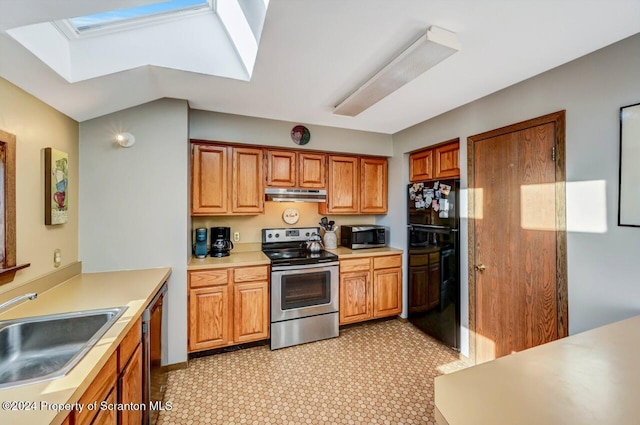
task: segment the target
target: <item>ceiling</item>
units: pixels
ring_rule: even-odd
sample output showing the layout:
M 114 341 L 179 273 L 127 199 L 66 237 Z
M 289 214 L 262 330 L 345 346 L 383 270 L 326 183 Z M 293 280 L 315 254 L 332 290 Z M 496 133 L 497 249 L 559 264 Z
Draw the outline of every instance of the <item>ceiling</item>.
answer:
M 186 65 L 177 69 L 169 66 L 145 65 L 71 83 L 50 68 L 6 32 L 17 27 L 82 15 L 112 8 L 140 4 L 150 0 L 57 0 L 0 0 L 0 75 L 50 105 L 78 121 L 82 121 L 164 97 L 187 99 L 191 108 L 310 124 L 331 126 L 391 134 L 506 87 L 640 32 L 640 0 L 273 0 L 269 2 L 250 81 L 194 72 Z M 332 115 L 333 107 L 432 25 L 457 33 L 462 49 L 452 56 L 355 117 Z M 101 49 L 106 61 L 120 52 L 103 45 Z M 174 24 L 167 33 L 178 40 L 185 33 Z

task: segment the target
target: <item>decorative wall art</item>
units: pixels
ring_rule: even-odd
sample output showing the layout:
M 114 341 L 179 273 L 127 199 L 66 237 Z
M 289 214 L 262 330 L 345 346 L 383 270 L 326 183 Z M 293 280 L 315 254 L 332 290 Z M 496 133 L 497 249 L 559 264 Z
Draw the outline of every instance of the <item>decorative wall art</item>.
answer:
M 620 108 L 620 154 L 619 177 L 619 191 L 618 226 L 627 226 L 640 227 L 640 167 L 637 165 L 640 164 L 640 104 L 634 104 Z
M 45 158 L 44 170 L 45 180 L 45 225 L 53 225 L 66 223 L 68 218 L 68 162 L 68 154 L 64 152 L 51 148 L 44 148 Z
M 291 131 L 291 137 L 293 142 L 298 145 L 306 145 L 310 140 L 310 132 L 306 127 L 301 125 L 296 125 L 298 126 L 293 127 Z

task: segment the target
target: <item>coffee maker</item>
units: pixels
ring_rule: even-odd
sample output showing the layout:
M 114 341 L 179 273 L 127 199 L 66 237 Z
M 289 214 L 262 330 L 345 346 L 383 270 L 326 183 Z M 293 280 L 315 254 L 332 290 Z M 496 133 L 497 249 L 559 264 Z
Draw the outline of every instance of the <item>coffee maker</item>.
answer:
M 197 228 L 195 231 L 195 235 L 194 252 L 195 256 L 200 259 L 205 258 L 207 254 L 207 228 Z
M 211 239 L 210 248 L 210 252 L 212 257 L 222 257 L 230 255 L 230 250 L 234 247 L 232 242 L 230 238 L 230 227 L 212 227 L 210 230 Z

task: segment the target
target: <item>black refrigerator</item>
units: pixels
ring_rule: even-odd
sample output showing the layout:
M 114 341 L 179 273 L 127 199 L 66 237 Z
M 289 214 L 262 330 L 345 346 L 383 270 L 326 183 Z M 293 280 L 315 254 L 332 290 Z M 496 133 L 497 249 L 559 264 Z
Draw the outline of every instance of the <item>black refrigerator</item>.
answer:
M 411 323 L 423 331 L 456 350 L 460 351 L 460 296 L 459 203 L 459 180 L 450 180 L 442 179 L 409 184 L 407 190 L 409 274 L 408 272 L 408 318 Z

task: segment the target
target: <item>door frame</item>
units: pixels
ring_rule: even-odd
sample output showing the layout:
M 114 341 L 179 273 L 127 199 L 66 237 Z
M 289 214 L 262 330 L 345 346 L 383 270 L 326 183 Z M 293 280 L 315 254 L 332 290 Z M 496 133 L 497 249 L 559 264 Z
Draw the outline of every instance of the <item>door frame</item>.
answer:
M 556 192 L 556 209 L 555 213 L 557 226 L 556 237 L 556 282 L 557 304 L 557 330 L 558 338 L 568 337 L 568 298 L 567 265 L 566 212 L 565 151 L 565 109 L 553 113 L 517 123 L 486 132 L 467 137 L 468 214 L 468 284 L 469 306 L 469 356 L 475 365 L 477 361 L 476 356 L 476 288 L 475 271 L 473 266 L 475 262 L 475 219 L 473 212 L 475 208 L 475 164 L 474 143 L 479 141 L 545 124 L 551 123 L 555 124 L 555 170 Z

